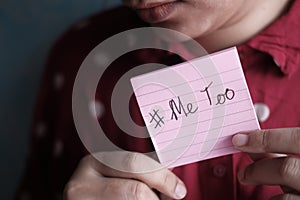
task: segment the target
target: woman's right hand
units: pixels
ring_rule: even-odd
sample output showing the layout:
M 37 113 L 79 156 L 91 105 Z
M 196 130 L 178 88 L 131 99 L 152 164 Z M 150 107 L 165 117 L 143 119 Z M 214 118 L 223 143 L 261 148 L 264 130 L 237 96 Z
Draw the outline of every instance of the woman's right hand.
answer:
M 64 195 L 64 200 L 100 199 L 111 200 L 159 200 L 156 190 L 164 195 L 174 199 L 181 199 L 185 197 L 186 193 L 186 189 L 183 182 L 172 172 L 165 168 L 161 167 L 159 163 L 146 155 L 138 153 L 122 152 L 102 152 L 95 154 L 98 159 L 96 159 L 90 155 L 83 158 L 80 163 L 75 172 L 68 183 L 65 188 Z M 118 169 L 126 169 L 127 172 L 118 170 L 99 162 L 98 160 L 105 161 L 104 163 L 120 164 L 123 166 L 118 166 Z M 150 169 L 157 169 L 155 170 L 148 170 Z

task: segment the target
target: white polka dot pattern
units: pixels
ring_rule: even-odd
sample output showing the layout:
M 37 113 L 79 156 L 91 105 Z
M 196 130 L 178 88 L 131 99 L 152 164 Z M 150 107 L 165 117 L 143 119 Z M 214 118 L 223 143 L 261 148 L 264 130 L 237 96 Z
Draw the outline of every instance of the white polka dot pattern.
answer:
M 270 114 L 270 110 L 268 106 L 266 104 L 262 103 L 255 103 L 254 106 L 258 120 L 261 122 L 264 122 L 269 118 Z
M 55 75 L 53 81 L 54 87 L 56 90 L 60 90 L 62 87 L 64 83 L 64 76 L 61 74 L 59 73 Z
M 45 135 L 47 130 L 47 126 L 46 126 L 45 122 L 41 122 L 37 124 L 36 127 L 36 136 L 39 138 L 43 138 Z
M 107 56 L 105 53 L 104 53 L 97 53 L 99 54 L 95 55 L 95 63 L 100 67 L 106 67 L 109 63 L 108 64 L 109 60 L 108 54 Z
M 62 141 L 58 140 L 57 140 L 54 145 L 53 153 L 55 157 L 58 157 L 62 154 L 63 150 L 63 145 Z
M 95 118 L 99 118 L 103 116 L 104 112 L 104 107 L 102 103 L 98 101 L 93 101 L 91 102 L 90 103 L 89 108 L 91 113 Z

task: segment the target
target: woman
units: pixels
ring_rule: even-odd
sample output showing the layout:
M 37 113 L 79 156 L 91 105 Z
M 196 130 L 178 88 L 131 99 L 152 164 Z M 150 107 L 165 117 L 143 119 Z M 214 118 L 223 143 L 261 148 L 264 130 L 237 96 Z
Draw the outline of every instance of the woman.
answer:
M 134 173 L 118 171 L 97 161 L 91 155 L 83 158 L 65 188 L 64 199 L 112 199 L 116 200 L 127 199 L 185 199 L 189 200 L 204 199 L 285 199 L 300 199 L 300 160 L 296 157 L 289 157 L 270 153 L 290 154 L 299 155 L 300 131 L 297 127 L 300 125 L 299 116 L 300 107 L 297 101 L 299 97 L 298 89 L 300 70 L 299 13 L 300 1 L 280 0 L 249 1 L 245 0 L 179 0 L 175 1 L 161 0 L 124 0 L 125 5 L 130 8 L 118 8 L 90 18 L 88 24 L 79 30 L 74 27 L 60 40 L 54 49 L 49 61 L 49 65 L 42 90 L 36 121 L 44 121 L 48 127 L 46 137 L 51 141 L 45 146 L 37 140 L 34 147 L 42 150 L 39 156 L 34 150 L 31 159 L 43 164 L 39 168 L 33 164 L 28 169 L 31 174 L 37 173 L 31 184 L 26 186 L 29 176 L 25 178 L 22 190 L 29 192 L 36 186 L 40 191 L 39 197 L 47 198 L 61 191 L 80 157 L 87 154 L 76 135 L 71 113 L 71 92 L 77 70 L 85 56 L 99 43 L 109 37 L 126 30 L 150 25 L 175 30 L 188 35 L 197 41 L 210 53 L 233 46 L 237 46 L 252 98 L 263 130 L 237 134 L 232 139 L 233 145 L 244 153 L 235 154 L 179 167 L 172 170 L 164 169 L 147 173 Z M 112 64 L 98 85 L 105 86 L 104 91 L 96 93 L 96 115 L 104 128 L 109 131 L 109 138 L 124 149 L 139 152 L 146 152 L 152 149 L 150 141 L 137 139 L 123 134 L 113 121 L 112 115 L 109 109 L 110 95 L 116 81 L 126 72 L 138 64 L 156 62 L 172 65 L 183 60 L 175 56 L 161 51 L 144 50 L 121 58 Z M 142 170 L 145 165 L 156 166 L 157 162 L 139 153 L 99 152 L 98 156 L 107 160 L 120 160 L 129 168 Z M 54 76 L 58 77 L 59 73 L 64 81 L 56 81 L 57 92 L 53 95 L 53 86 L 48 84 Z M 59 158 L 53 158 L 50 149 L 54 149 L 54 155 L 60 153 Z M 132 114 L 136 121 L 141 121 L 140 117 Z M 73 140 L 72 144 L 68 144 L 67 140 Z M 61 173 L 61 177 L 54 176 Z

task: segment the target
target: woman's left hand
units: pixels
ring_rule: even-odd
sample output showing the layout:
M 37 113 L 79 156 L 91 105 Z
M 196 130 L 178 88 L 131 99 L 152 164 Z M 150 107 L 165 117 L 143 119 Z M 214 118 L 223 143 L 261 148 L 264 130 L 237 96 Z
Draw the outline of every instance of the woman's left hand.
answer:
M 300 128 L 288 128 L 284 129 L 260 130 L 236 134 L 232 139 L 233 144 L 237 149 L 256 157 L 261 154 L 261 159 L 253 159 L 256 161 L 238 173 L 238 178 L 241 183 L 247 185 L 280 185 L 285 193 L 273 198 L 275 200 L 283 199 L 294 200 L 300 200 L 300 158 L 296 157 L 300 155 Z M 267 156 L 268 153 L 291 154 L 296 156 L 271 156 Z

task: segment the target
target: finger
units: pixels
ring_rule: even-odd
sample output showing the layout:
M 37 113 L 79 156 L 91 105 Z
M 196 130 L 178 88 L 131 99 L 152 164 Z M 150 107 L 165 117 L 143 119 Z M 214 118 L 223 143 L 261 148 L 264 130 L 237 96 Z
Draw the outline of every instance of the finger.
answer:
M 236 135 L 232 138 L 232 142 L 235 147 L 236 148 L 242 151 L 250 153 L 281 153 L 300 154 L 300 128 L 288 128 L 284 129 L 260 130 L 241 133 Z
M 104 184 L 105 186 L 101 195 L 102 199 L 126 200 L 134 199 L 139 200 L 159 200 L 158 196 L 154 193 L 152 189 L 151 189 L 145 184 L 139 181 L 134 180 L 122 179 L 115 179 L 107 178 Z
M 94 179 L 94 180 L 90 179 L 86 180 L 72 180 L 67 186 L 64 193 L 64 199 L 69 200 L 94 199 L 98 199 L 103 200 L 107 199 L 122 200 L 136 199 L 137 200 L 159 200 L 156 194 L 145 184 L 141 182 L 135 180 L 114 178 L 103 178 Z
M 292 157 L 287 157 L 285 158 L 265 159 L 256 162 L 250 165 L 243 170 L 238 173 L 238 177 L 239 181 L 243 184 L 250 185 L 261 185 L 259 184 L 268 185 L 284 185 L 292 188 L 300 192 L 300 159 Z
M 279 195 L 272 198 L 269 200 L 300 200 L 300 196 L 292 194 L 281 194 L 283 195 Z
M 163 167 L 156 161 L 142 154 L 137 153 L 125 152 L 115 152 L 111 153 L 101 153 L 97 154 L 97 158 L 101 160 L 107 160 L 104 162 L 108 164 L 107 159 L 114 167 L 116 163 L 124 170 L 121 171 L 112 167 L 102 164 L 94 159 L 94 162 L 92 166 L 95 170 L 97 172 L 107 177 L 111 177 L 126 178 L 135 179 L 141 181 L 150 187 L 155 189 L 168 196 L 175 199 L 180 199 L 184 198 L 187 192 L 184 183 L 173 173 L 169 170 Z

